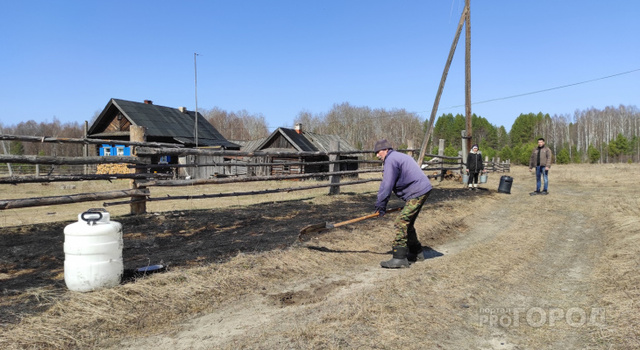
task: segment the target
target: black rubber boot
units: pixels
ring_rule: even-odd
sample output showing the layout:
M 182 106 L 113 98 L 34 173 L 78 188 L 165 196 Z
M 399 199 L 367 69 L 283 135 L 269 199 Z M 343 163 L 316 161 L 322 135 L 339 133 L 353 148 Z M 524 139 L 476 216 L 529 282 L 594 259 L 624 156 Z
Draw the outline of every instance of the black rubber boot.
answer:
M 383 261 L 380 263 L 381 267 L 386 268 L 401 268 L 410 267 L 409 262 L 407 259 L 408 248 L 406 247 L 394 246 L 393 249 L 393 258 L 387 261 Z
M 417 243 L 418 244 L 410 244 L 408 248 L 407 259 L 408 260 L 410 264 L 417 262 L 420 262 L 425 260 L 423 252 L 423 248 L 421 244 Z

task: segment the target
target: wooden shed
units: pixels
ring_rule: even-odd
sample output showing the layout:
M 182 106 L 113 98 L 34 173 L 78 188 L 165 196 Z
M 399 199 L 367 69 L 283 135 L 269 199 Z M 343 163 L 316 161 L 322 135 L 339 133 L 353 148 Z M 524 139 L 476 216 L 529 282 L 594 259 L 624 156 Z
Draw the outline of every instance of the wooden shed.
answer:
M 345 140 L 337 135 L 325 135 L 302 131 L 302 124 L 297 124 L 294 129 L 286 128 L 278 128 L 269 136 L 259 142 L 249 143 L 241 149 L 248 152 L 255 151 L 308 152 L 330 152 L 331 142 L 339 142 L 340 151 L 355 151 L 356 149 Z M 328 161 L 329 157 L 325 154 L 320 156 L 300 156 L 296 157 L 276 156 L 269 156 L 264 159 L 258 159 L 254 156 L 249 162 L 258 163 L 280 163 L 277 165 L 273 165 L 262 167 L 255 167 L 254 175 L 286 175 L 316 173 L 329 172 L 329 164 L 313 164 L 311 162 Z M 358 170 L 357 156 L 339 156 L 339 160 L 346 160 L 353 159 L 355 162 L 340 163 L 340 171 Z M 292 163 L 310 163 L 308 164 L 290 164 Z

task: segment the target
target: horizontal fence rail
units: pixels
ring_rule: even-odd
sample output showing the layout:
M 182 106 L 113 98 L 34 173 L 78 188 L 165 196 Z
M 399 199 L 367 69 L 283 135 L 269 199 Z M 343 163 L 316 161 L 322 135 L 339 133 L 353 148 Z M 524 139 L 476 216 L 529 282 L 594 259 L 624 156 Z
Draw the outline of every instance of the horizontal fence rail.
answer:
M 51 156 L 21 155 L 0 155 L 0 163 L 11 163 L 34 164 L 74 165 L 95 164 L 114 164 L 118 163 L 137 164 L 151 164 L 151 159 L 127 156 L 103 156 L 81 157 L 63 157 Z
M 128 190 L 120 190 L 104 192 L 77 194 L 60 196 L 42 197 L 5 200 L 0 200 L 0 210 L 9 209 L 54 205 L 75 203 L 92 201 L 113 199 L 129 197 L 144 197 L 149 194 L 149 190 L 133 189 Z
M 122 179 L 145 180 L 152 178 L 166 178 L 172 175 L 164 174 L 141 173 L 139 174 L 96 174 L 64 175 L 55 175 L 33 176 L 26 176 L 0 177 L 0 184 L 10 184 L 33 183 L 63 182 L 74 181 L 83 181 L 104 180 L 108 181 Z
M 181 180 L 144 180 L 136 182 L 141 186 L 149 187 L 156 186 L 191 186 L 198 185 L 221 184 L 251 182 L 262 181 L 285 180 L 308 179 L 340 175 L 350 175 L 362 173 L 368 173 L 381 172 L 382 168 L 377 169 L 330 172 L 314 173 L 294 175 L 256 176 L 237 177 L 231 178 L 209 179 Z
M 35 167 L 36 175 L 0 177 L 0 184 L 43 183 L 69 181 L 84 181 L 130 179 L 132 188 L 125 190 L 46 197 L 0 200 L 0 210 L 124 198 L 130 198 L 125 201 L 103 202 L 104 206 L 130 204 L 134 215 L 146 212 L 146 202 L 174 200 L 189 200 L 256 195 L 307 190 L 330 187 L 329 194 L 338 194 L 340 187 L 380 181 L 380 178 L 368 179 L 358 179 L 358 174 L 382 172 L 382 161 L 372 159 L 375 153 L 371 150 L 345 151 L 338 150 L 306 152 L 271 150 L 246 152 L 212 148 L 184 148 L 180 145 L 170 144 L 113 140 L 81 139 L 4 135 L 0 135 L 0 140 L 32 142 L 80 143 L 89 144 L 119 144 L 132 146 L 132 156 L 100 156 L 62 157 L 19 155 L 0 155 L 0 163 L 17 164 L 21 168 Z M 239 192 L 157 197 L 152 197 L 149 187 L 173 187 L 271 181 L 302 180 L 314 179 L 328 182 L 313 185 Z M 433 160 L 422 163 L 422 168 L 429 178 L 443 178 L 447 174 L 465 169 L 462 158 L 426 154 Z M 229 173 L 215 173 L 209 178 L 194 178 L 180 173 L 188 169 L 209 167 L 236 170 Z M 92 171 L 102 164 L 113 164 L 124 167 L 127 173 L 113 174 L 86 174 L 89 165 Z M 162 156 L 181 157 L 195 157 L 192 163 L 154 164 Z M 73 167 L 83 164 L 85 173 L 61 175 L 52 173 L 60 167 Z M 509 162 L 485 162 L 485 168 L 490 171 L 509 171 Z M 258 175 L 247 173 L 248 169 L 260 170 L 269 175 Z M 396 150 L 413 155 L 417 149 Z M 40 176 L 41 167 L 49 167 L 45 175 Z M 341 166 L 355 166 L 356 169 L 340 169 Z M 245 169 L 243 174 L 238 169 Z
M 7 141 L 20 141 L 40 143 L 61 143 L 84 144 L 92 144 L 96 145 L 107 144 L 115 144 L 127 146 L 163 147 L 170 147 L 174 148 L 185 147 L 181 145 L 170 143 L 148 142 L 140 142 L 119 140 L 103 139 L 77 138 L 64 138 L 40 136 L 25 136 L 0 134 L 0 141 L 6 140 Z
M 335 184 L 319 184 L 317 185 L 303 186 L 287 188 L 270 189 L 258 191 L 234 192 L 214 194 L 210 194 L 179 196 L 155 197 L 150 197 L 145 200 L 151 202 L 156 201 L 179 200 L 208 199 L 213 198 L 232 197 L 252 195 L 256 195 L 277 193 L 298 191 L 329 187 Z M 365 180 L 352 181 L 340 183 L 341 186 L 353 185 L 380 181 L 380 179 L 367 179 Z M 129 204 L 133 201 L 122 201 L 118 202 L 107 202 L 103 203 L 103 206 L 108 206 L 125 204 Z
M 172 167 L 173 168 L 187 168 L 213 166 L 236 166 L 257 167 L 279 165 L 285 164 L 282 162 L 268 162 L 262 163 L 240 162 L 229 163 L 221 162 L 217 163 L 182 164 L 173 164 L 169 165 L 161 164 L 135 165 L 129 165 L 128 168 L 135 169 L 151 169 Z M 337 160 L 335 161 L 325 161 L 303 162 L 286 162 L 287 165 L 319 165 L 342 164 L 358 162 L 360 164 L 374 164 L 381 165 L 381 161 L 377 160 Z

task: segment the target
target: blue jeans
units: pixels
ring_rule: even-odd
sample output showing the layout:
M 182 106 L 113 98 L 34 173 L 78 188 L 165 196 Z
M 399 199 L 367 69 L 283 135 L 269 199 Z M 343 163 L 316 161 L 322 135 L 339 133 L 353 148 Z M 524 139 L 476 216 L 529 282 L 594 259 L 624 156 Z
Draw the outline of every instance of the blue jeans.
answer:
M 543 178 L 544 182 L 544 186 L 543 190 L 546 191 L 548 190 L 548 170 L 545 170 L 545 166 L 536 166 L 536 191 L 538 192 L 540 191 L 541 183 L 541 175 Z

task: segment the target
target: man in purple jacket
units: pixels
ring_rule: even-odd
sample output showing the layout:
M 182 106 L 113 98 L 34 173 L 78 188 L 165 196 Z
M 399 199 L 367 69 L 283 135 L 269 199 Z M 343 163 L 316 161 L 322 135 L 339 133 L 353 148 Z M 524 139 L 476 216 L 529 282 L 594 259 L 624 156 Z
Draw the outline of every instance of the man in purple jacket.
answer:
M 385 215 L 388 201 L 392 192 L 405 201 L 405 205 L 394 223 L 396 235 L 393 245 L 393 256 L 391 260 L 381 262 L 381 266 L 385 268 L 396 268 L 409 267 L 410 262 L 414 262 L 424 260 L 423 249 L 415 231 L 414 224 L 421 209 L 429 195 L 432 188 L 430 181 L 413 158 L 405 154 L 394 151 L 388 140 L 384 139 L 376 142 L 374 149 L 377 157 L 383 161 L 383 178 L 377 195 L 376 210 L 380 217 Z

